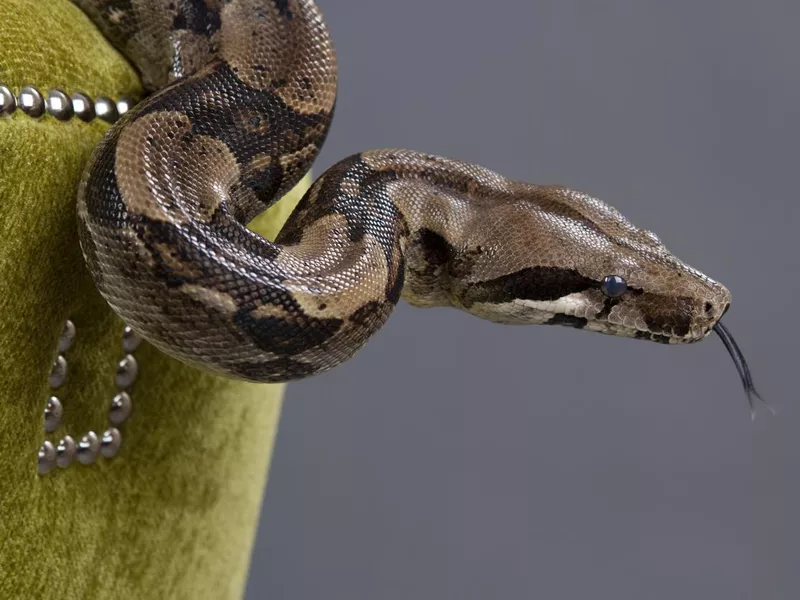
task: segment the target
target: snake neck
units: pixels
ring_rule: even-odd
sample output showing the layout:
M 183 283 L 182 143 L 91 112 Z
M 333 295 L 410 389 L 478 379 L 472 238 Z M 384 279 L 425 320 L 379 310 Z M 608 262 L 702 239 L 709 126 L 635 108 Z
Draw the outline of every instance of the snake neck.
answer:
M 277 238 L 282 254 L 296 258 L 293 270 L 317 278 L 322 276 L 326 264 L 331 275 L 330 285 L 336 286 L 343 264 L 363 261 L 373 266 L 376 262 L 386 265 L 384 286 L 365 272 L 357 275 L 361 281 L 375 281 L 375 295 L 382 293 L 394 303 L 401 297 L 411 304 L 422 307 L 453 306 L 464 308 L 470 280 L 492 275 L 478 263 L 484 258 L 486 264 L 504 260 L 496 241 L 502 238 L 503 222 L 496 222 L 497 237 L 487 234 L 487 223 L 499 217 L 505 220 L 503 207 L 535 192 L 536 186 L 507 179 L 485 168 L 427 154 L 405 150 L 383 149 L 352 155 L 330 168 L 312 186 Z

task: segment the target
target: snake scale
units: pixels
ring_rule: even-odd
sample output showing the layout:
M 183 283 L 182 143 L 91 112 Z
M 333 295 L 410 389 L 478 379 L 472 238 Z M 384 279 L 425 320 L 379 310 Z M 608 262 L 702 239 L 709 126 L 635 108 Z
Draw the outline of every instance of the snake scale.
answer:
M 314 182 L 273 243 L 248 230 L 246 224 L 294 186 L 309 169 L 326 138 L 336 102 L 337 74 L 335 51 L 319 10 L 313 0 L 73 0 L 139 72 L 148 95 L 109 130 L 87 164 L 78 193 L 78 230 L 85 261 L 100 292 L 123 320 L 160 350 L 184 362 L 226 376 L 261 382 L 288 381 L 327 371 L 354 355 L 387 319 L 401 297 L 416 307 L 451 306 L 490 321 L 509 324 L 553 324 L 671 344 L 696 342 L 716 330 L 733 357 L 751 404 L 758 397 L 742 353 L 720 321 L 732 298 L 727 288 L 679 260 L 651 232 L 636 227 L 611 206 L 576 189 L 511 180 L 483 167 L 415 151 L 386 149 L 352 155 L 327 170 Z

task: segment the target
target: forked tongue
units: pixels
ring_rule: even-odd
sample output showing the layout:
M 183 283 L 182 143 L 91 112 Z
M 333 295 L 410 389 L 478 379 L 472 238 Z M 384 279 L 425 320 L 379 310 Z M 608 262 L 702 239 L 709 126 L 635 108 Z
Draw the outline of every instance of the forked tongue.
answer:
M 730 333 L 723 325 L 720 320 L 713 326 L 713 330 L 718 334 L 731 356 L 735 364 L 745 390 L 749 404 L 751 413 L 751 417 L 754 421 L 756 415 L 754 398 L 757 399 L 767 407 L 773 415 L 777 413 L 773 407 L 772 407 L 763 399 L 755 388 L 749 368 L 743 354 Z

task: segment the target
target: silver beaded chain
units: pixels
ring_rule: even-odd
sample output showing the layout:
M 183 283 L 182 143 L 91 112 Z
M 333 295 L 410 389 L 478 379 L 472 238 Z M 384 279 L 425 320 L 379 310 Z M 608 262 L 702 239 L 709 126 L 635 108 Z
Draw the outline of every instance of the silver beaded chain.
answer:
M 138 363 L 133 354 L 143 340 L 127 325 L 123 330 L 122 343 L 123 357 L 118 361 L 114 381 L 119 391 L 112 399 L 108 411 L 108 419 L 111 425 L 99 436 L 93 431 L 89 431 L 78 441 L 66 434 L 56 445 L 49 441 L 43 443 L 38 452 L 38 472 L 42 475 L 50 472 L 54 467 L 67 468 L 76 460 L 81 464 L 88 465 L 95 463 L 98 457 L 113 458 L 119 452 L 122 441 L 122 434 L 118 428 L 129 418 L 132 408 L 130 390 L 138 375 L 139 370 Z M 49 384 L 54 394 L 66 381 L 68 374 L 68 365 L 66 354 L 74 345 L 77 335 L 76 326 L 71 320 L 67 320 L 58 341 L 56 358 L 53 363 L 49 377 Z M 55 395 L 51 395 L 47 401 L 44 411 L 44 432 L 53 434 L 60 426 L 64 411 L 63 402 Z
M 23 113 L 33 118 L 40 118 L 47 113 L 60 121 L 70 121 L 74 116 L 88 123 L 97 117 L 111 124 L 133 107 L 133 102 L 130 98 L 122 97 L 115 101 L 105 96 L 100 96 L 93 100 L 83 93 L 75 93 L 70 96 L 60 89 L 50 89 L 46 97 L 36 88 L 32 86 L 23 86 L 16 95 L 8 86 L 0 84 L 0 116 L 7 116 L 12 114 L 18 109 Z

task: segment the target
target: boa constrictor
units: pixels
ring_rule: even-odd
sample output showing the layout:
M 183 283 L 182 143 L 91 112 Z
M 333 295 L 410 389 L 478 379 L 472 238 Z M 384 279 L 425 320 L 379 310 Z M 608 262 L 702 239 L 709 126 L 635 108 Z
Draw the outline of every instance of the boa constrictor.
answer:
M 752 407 L 756 392 L 742 354 L 720 321 L 732 298 L 727 288 L 676 258 L 653 233 L 634 226 L 612 207 L 577 190 L 511 180 L 480 166 L 407 150 L 375 150 L 348 157 L 325 172 L 311 187 L 273 244 L 245 228 L 247 223 L 295 185 L 314 161 L 330 127 L 337 91 L 336 57 L 319 9 L 312 0 L 73 0 L 138 70 L 149 95 L 110 129 L 87 165 L 78 195 L 78 227 L 84 257 L 98 289 L 124 320 L 159 349 L 181 361 L 228 376 L 262 382 L 287 381 L 326 371 L 351 357 L 382 326 L 401 297 L 416 306 L 452 306 L 493 322 L 513 324 L 554 324 L 671 344 L 696 342 L 716 330 L 734 358 Z

